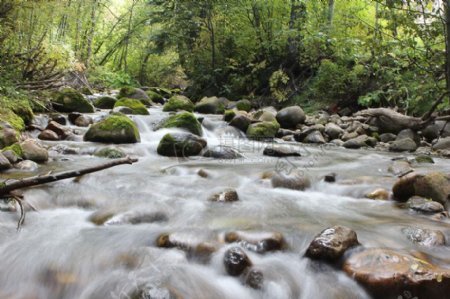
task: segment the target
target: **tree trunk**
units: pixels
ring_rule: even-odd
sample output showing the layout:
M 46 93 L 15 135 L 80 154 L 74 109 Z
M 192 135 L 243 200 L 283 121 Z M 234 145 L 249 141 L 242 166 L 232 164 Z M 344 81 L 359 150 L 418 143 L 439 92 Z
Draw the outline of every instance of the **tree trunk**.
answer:
M 335 4 L 335 0 L 328 0 L 328 8 L 327 15 L 328 29 L 331 30 L 334 16 Z
M 447 94 L 450 94 L 450 0 L 445 0 L 444 6 L 445 28 L 445 68 L 446 88 Z
M 91 11 L 91 19 L 89 32 L 87 38 L 87 44 L 86 57 L 85 62 L 86 68 L 89 68 L 91 58 L 92 54 L 92 45 L 95 32 L 96 22 L 96 15 L 98 3 L 99 0 L 93 0 Z

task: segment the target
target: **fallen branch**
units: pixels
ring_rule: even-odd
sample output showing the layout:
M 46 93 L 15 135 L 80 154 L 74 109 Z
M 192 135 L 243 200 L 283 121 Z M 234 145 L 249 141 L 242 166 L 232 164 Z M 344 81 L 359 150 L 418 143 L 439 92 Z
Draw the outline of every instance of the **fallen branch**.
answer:
M 379 127 L 382 133 L 386 132 L 398 134 L 402 129 L 408 129 L 419 130 L 424 128 L 432 119 L 424 120 L 420 118 L 408 116 L 404 115 L 393 110 L 388 108 L 373 108 L 371 109 L 362 110 L 354 115 L 356 116 L 373 117 L 376 121 L 376 126 Z

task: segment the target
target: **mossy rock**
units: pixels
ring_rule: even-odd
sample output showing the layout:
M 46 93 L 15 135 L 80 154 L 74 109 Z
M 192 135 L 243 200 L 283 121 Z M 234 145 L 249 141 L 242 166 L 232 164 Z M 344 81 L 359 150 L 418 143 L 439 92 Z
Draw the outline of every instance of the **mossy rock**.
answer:
M 84 136 L 84 140 L 87 141 L 119 144 L 124 143 L 136 143 L 140 141 L 140 135 L 137 127 L 133 121 L 129 118 L 123 115 L 111 115 L 103 120 L 91 126 Z
M 150 99 L 152 101 L 150 102 L 164 104 L 164 97 L 155 91 L 151 90 L 147 90 L 146 93 Z
M 184 129 L 196 135 L 201 136 L 202 134 L 202 128 L 200 123 L 192 113 L 188 112 L 183 112 L 178 114 L 170 117 L 163 121 L 160 127 L 163 128 L 179 128 Z
M 243 100 L 241 100 L 236 103 L 236 108 L 241 111 L 245 111 L 248 112 L 252 109 L 252 105 L 250 101 L 245 99 Z
M 233 110 L 226 110 L 224 113 L 224 121 L 229 122 L 236 116 L 236 112 Z
M 109 96 L 102 96 L 94 101 L 94 106 L 101 109 L 113 109 L 115 104 L 117 101 L 117 99 L 113 97 Z
M 115 103 L 114 108 L 119 107 L 126 107 L 131 109 L 132 110 L 132 114 L 143 115 L 149 115 L 149 113 L 147 109 L 143 103 L 140 100 L 127 98 L 121 98 Z
M 13 143 L 15 144 L 6 147 L 2 149 L 2 152 L 11 151 L 18 157 L 21 158 L 25 157 L 24 156 L 23 150 L 20 144 L 18 143 Z
M 176 91 L 168 89 L 169 88 L 157 87 L 150 87 L 149 86 L 148 91 L 153 91 L 167 98 L 170 97 L 176 93 Z
M 161 140 L 157 148 L 157 152 L 159 155 L 173 157 L 186 157 L 198 155 L 207 145 L 207 141 L 195 135 L 188 133 L 167 133 Z
M 197 112 L 207 114 L 220 114 L 224 113 L 225 110 L 225 106 L 219 98 L 215 97 L 206 97 L 202 99 L 195 105 L 195 106 L 194 110 Z
M 277 121 L 274 121 L 270 122 L 262 122 L 251 124 L 248 128 L 246 133 L 248 138 L 255 139 L 259 139 L 274 138 L 280 128 L 280 126 Z
M 3 125 L 0 121 L 0 149 L 18 142 L 18 135 L 16 131 L 9 123 L 4 123 Z
M 104 158 L 113 159 L 124 158 L 126 155 L 123 151 L 117 148 L 113 147 L 108 147 L 97 150 L 94 154 L 95 156 Z
M 0 120 L 8 122 L 11 125 L 17 130 L 21 131 L 25 129 L 25 125 L 30 124 L 34 116 L 30 103 L 27 99 L 23 97 L 13 98 L 9 98 L 4 96 L 0 96 Z
M 164 104 L 163 111 L 167 112 L 171 111 L 174 111 L 183 110 L 191 112 L 194 110 L 194 105 L 187 97 L 179 95 L 177 95 L 172 97 Z
M 120 91 L 118 97 L 118 99 L 124 98 L 135 99 L 140 101 L 144 104 L 147 105 L 151 104 L 150 98 L 149 97 L 145 91 L 139 88 L 129 87 L 122 87 Z
M 60 92 L 57 96 L 53 105 L 55 109 L 60 112 L 71 112 L 90 113 L 94 113 L 94 107 L 89 101 L 85 99 L 83 95 L 77 91 L 67 88 Z

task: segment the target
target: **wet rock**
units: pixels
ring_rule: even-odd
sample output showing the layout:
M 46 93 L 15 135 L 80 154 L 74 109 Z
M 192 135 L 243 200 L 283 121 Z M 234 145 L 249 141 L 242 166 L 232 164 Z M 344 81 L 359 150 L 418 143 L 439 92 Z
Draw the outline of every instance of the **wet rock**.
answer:
M 60 112 L 71 112 L 92 113 L 94 112 L 94 108 L 92 104 L 84 98 L 82 94 L 70 88 L 67 88 L 59 92 L 53 104 L 54 109 Z
M 393 141 L 398 137 L 395 134 L 391 133 L 384 133 L 379 136 L 381 142 L 386 143 Z
M 226 272 L 231 276 L 239 276 L 248 268 L 253 264 L 251 262 L 244 250 L 239 247 L 232 247 L 226 251 L 224 257 L 223 261 L 225 268 Z
M 1 152 L 6 159 L 12 164 L 16 164 L 18 162 L 22 160 L 22 157 L 18 155 L 12 150 L 9 149 Z
M 25 160 L 15 164 L 15 168 L 20 170 L 23 171 L 32 172 L 36 171 L 39 167 L 37 163 L 33 161 L 29 160 Z
M 59 124 L 64 126 L 65 125 L 67 124 L 67 121 L 65 117 L 61 114 L 51 114 L 50 116 L 50 120 L 53 121 L 54 121 Z
M 68 114 L 68 118 L 70 123 L 74 124 L 77 118 L 83 115 L 82 113 L 76 112 L 72 112 Z
M 85 134 L 84 139 L 86 141 L 109 143 L 114 143 L 118 144 L 123 143 L 135 143 L 140 141 L 140 136 L 137 127 L 133 121 L 129 118 L 123 115 L 110 115 L 105 119 L 97 123 L 93 124 Z
M 114 107 L 112 111 L 112 113 L 118 113 L 127 115 L 132 114 L 133 114 L 133 110 L 131 108 L 122 106 L 117 106 L 119 107 Z
M 321 132 L 317 130 L 314 130 L 314 131 L 308 134 L 303 140 L 304 143 L 321 144 L 327 143 L 326 142 Z
M 344 142 L 357 138 L 359 136 L 358 133 L 354 132 L 345 132 L 342 136 L 341 138 Z
M 307 177 L 301 173 L 297 173 L 295 172 L 291 174 L 286 174 L 279 172 L 274 172 L 271 178 L 271 183 L 274 189 L 275 188 L 283 188 L 303 191 L 311 186 L 311 183 L 308 177 Z
M 9 160 L 0 152 L 0 171 L 6 170 L 11 168 L 12 166 Z
M 394 184 L 393 189 L 394 198 L 399 201 L 406 201 L 414 195 L 420 196 L 431 199 L 444 205 L 446 204 L 450 194 L 450 177 L 440 172 L 433 172 L 425 175 L 416 173 L 412 173 L 401 178 Z
M 188 112 L 181 112 L 181 113 L 171 116 L 163 121 L 157 128 L 180 128 L 188 131 L 193 134 L 200 136 L 202 135 L 202 127 L 200 123 L 192 113 Z
M 218 98 L 216 97 L 205 97 L 199 101 L 195 106 L 194 111 L 201 113 L 208 114 L 220 114 L 224 113 L 225 107 L 224 103 Z
M 208 172 L 203 169 L 199 169 L 201 170 L 198 170 L 197 175 L 203 178 L 208 178 L 209 176 Z
M 441 128 L 438 124 L 434 123 L 429 125 L 422 130 L 422 136 L 427 140 L 430 142 L 440 137 L 440 134 Z
M 87 127 L 93 123 L 93 121 L 91 117 L 84 115 L 79 116 L 81 117 L 76 118 L 74 124 L 79 127 Z
M 51 141 L 55 141 L 60 140 L 58 134 L 53 131 L 49 130 L 43 130 L 38 136 L 39 139 L 44 140 Z
M 359 245 L 356 233 L 352 230 L 346 227 L 340 226 L 334 226 L 326 229 L 316 236 L 309 246 L 305 254 L 306 257 L 317 260 L 323 260 L 331 262 L 334 262 L 340 259 L 348 249 Z
M 282 138 L 288 136 L 293 136 L 296 132 L 292 130 L 286 129 L 279 129 L 276 135 L 277 138 Z
M 257 269 L 250 269 L 246 274 L 244 279 L 245 285 L 257 290 L 262 289 L 264 282 L 264 277 L 263 272 Z
M 408 161 L 398 160 L 394 161 L 393 161 L 392 165 L 389 166 L 388 171 L 397 176 L 403 175 L 411 172 L 413 169 Z
M 378 200 L 387 200 L 390 198 L 390 194 L 388 190 L 381 188 L 379 188 L 367 194 L 366 195 L 365 197 L 369 199 Z
M 440 213 L 445 211 L 444 207 L 441 203 L 434 201 L 418 196 L 413 196 L 408 200 L 407 205 L 409 208 L 417 212 L 424 214 L 435 214 Z
M 126 107 L 130 109 L 131 109 L 131 114 L 138 115 L 149 115 L 149 113 L 147 109 L 143 103 L 140 100 L 127 98 L 120 98 L 115 104 L 114 108 L 119 107 Z
M 184 96 L 178 95 L 174 95 L 176 96 L 173 96 L 164 104 L 163 111 L 167 112 L 171 111 L 175 111 L 184 110 L 190 112 L 194 111 L 194 105 L 190 100 L 190 99 Z
M 126 98 L 138 100 L 142 102 L 142 103 L 146 103 L 150 102 L 150 98 L 144 90 L 138 88 L 128 87 L 123 87 L 122 89 L 121 87 L 118 97 L 119 99 Z
M 236 112 L 237 111 L 231 110 L 226 110 L 224 113 L 223 121 L 224 119 L 224 121 L 229 122 L 237 115 Z
M 149 90 L 145 92 L 149 97 L 151 102 L 161 104 L 163 105 L 165 103 L 164 96 L 158 92 L 153 90 Z
M 59 139 L 64 139 L 68 137 L 71 133 L 71 130 L 54 121 L 50 121 L 45 130 L 49 130 L 54 132 L 58 135 Z
M 254 120 L 264 122 L 271 122 L 275 121 L 276 123 L 276 118 L 274 114 L 273 115 L 270 111 L 260 110 L 255 112 L 254 111 L 253 116 Z
M 218 202 L 234 202 L 239 200 L 239 197 L 237 191 L 232 189 L 230 189 L 219 193 L 213 194 L 214 195 L 210 196 L 209 201 Z
M 433 158 L 428 155 L 419 155 L 414 158 L 414 162 L 421 164 L 434 164 L 434 162 Z
M 117 100 L 116 98 L 109 96 L 102 96 L 94 101 L 94 106 L 100 109 L 113 109 Z
M 230 121 L 229 125 L 239 129 L 240 130 L 244 132 L 246 132 L 251 123 L 251 120 L 245 115 L 237 115 Z
M 275 157 L 300 157 L 301 155 L 300 153 L 293 148 L 288 146 L 276 145 L 268 145 L 263 151 L 263 155 Z
M 412 140 L 418 145 L 420 144 L 420 137 L 416 132 L 411 129 L 405 129 L 401 131 L 397 134 L 396 140 L 400 140 L 408 138 Z
M 94 154 L 95 156 L 104 158 L 113 159 L 123 158 L 127 155 L 120 149 L 115 147 L 107 147 L 105 148 L 97 149 Z
M 131 299 L 183 299 L 183 297 L 178 295 L 175 291 L 168 288 L 162 287 L 145 287 L 145 288 L 137 290 L 130 295 L 120 294 L 125 296 L 124 297 L 124 298 Z
M 104 224 L 110 219 L 117 214 L 117 211 L 115 210 L 100 210 L 91 214 L 88 219 L 91 222 L 97 225 L 102 225 Z
M 174 248 L 184 251 L 187 255 L 188 258 L 193 258 L 200 262 L 204 263 L 209 262 L 212 255 L 217 251 L 217 247 L 213 244 L 203 242 L 195 243 L 189 243 L 185 241 L 185 237 L 180 239 L 176 234 L 170 234 L 164 233 L 159 236 L 156 241 L 156 246 L 169 249 Z
M 390 249 L 380 249 L 372 248 L 352 254 L 344 263 L 343 269 L 348 275 L 352 277 L 369 291 L 373 298 L 394 299 L 400 298 L 407 291 L 410 298 L 417 298 L 438 299 L 445 298 L 450 292 L 450 271 L 442 269 L 405 253 L 397 252 Z
M 407 151 L 412 152 L 416 150 L 418 146 L 417 145 L 415 141 L 409 138 L 405 138 L 401 139 L 398 139 L 393 142 L 389 147 L 389 150 L 395 152 L 402 152 Z
M 275 121 L 271 121 L 273 122 L 262 122 L 251 124 L 248 128 L 246 132 L 248 138 L 253 139 L 263 139 L 274 138 L 276 135 L 280 127 L 278 123 Z
M 441 138 L 432 146 L 433 150 L 449 150 L 450 148 L 450 137 L 444 137 L 446 138 Z
M 6 126 L 0 126 L 0 149 L 11 145 L 17 142 L 18 142 L 18 136 L 15 130 Z
M 243 155 L 233 148 L 232 147 L 224 146 L 220 146 L 220 145 L 206 150 L 203 155 L 205 157 L 217 159 L 231 160 L 232 159 L 239 159 L 243 157 Z
M 344 130 L 340 127 L 337 125 L 333 123 L 328 123 L 325 127 L 325 132 L 331 140 L 332 139 L 337 139 L 341 137 L 344 133 Z
M 145 223 L 165 222 L 169 220 L 168 216 L 164 213 L 160 212 L 149 211 L 132 211 L 130 212 L 126 212 L 121 214 L 115 215 L 111 217 L 104 222 L 104 225 L 117 225 L 130 224 L 135 225 Z
M 283 236 L 281 233 L 268 233 L 234 232 L 225 233 L 224 240 L 227 243 L 238 243 L 247 250 L 262 254 L 269 252 L 275 251 L 279 251 L 285 249 L 287 245 Z
M 252 105 L 250 101 L 245 99 L 243 100 L 241 100 L 236 103 L 236 109 L 240 111 L 250 112 L 251 108 L 252 110 Z
M 329 173 L 324 176 L 324 181 L 328 183 L 332 183 L 336 182 L 336 178 L 337 174 L 335 173 Z
M 157 148 L 158 154 L 163 156 L 180 157 L 185 157 L 198 155 L 207 145 L 207 141 L 195 135 L 188 133 L 167 133 L 161 140 Z
M 279 111 L 276 115 L 276 119 L 282 128 L 287 129 L 295 129 L 299 124 L 303 124 L 305 121 L 306 117 L 304 111 L 298 106 L 290 106 L 292 107 L 287 107 Z
M 30 139 L 24 141 L 20 144 L 22 151 L 24 159 L 30 160 L 38 163 L 45 162 L 47 161 L 49 157 L 48 154 L 47 150 L 34 140 Z
M 366 135 L 361 135 L 357 137 L 352 139 L 347 140 L 343 145 L 345 148 L 354 149 L 358 149 L 362 147 L 370 146 L 374 146 L 376 144 L 376 140 L 373 138 Z
M 436 230 L 432 230 L 415 227 L 409 227 L 402 229 L 402 233 L 406 236 L 406 238 L 412 242 L 423 246 L 428 247 L 440 246 L 445 245 L 445 238 L 444 234 L 440 231 Z

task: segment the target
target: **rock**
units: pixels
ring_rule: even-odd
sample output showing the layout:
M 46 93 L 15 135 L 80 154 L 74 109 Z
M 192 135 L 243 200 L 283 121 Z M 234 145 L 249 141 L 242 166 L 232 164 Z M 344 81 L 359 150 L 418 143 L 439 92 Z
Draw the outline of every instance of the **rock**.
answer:
M 104 223 L 105 226 L 118 225 L 130 224 L 134 225 L 146 223 L 167 222 L 169 218 L 165 213 L 156 211 L 143 211 L 139 210 L 137 211 L 131 211 L 115 215 L 107 219 Z
M 11 128 L 4 126 L 0 126 L 0 149 L 11 145 L 17 142 L 18 142 L 18 136 L 15 130 Z
M 117 100 L 116 98 L 109 96 L 104 96 L 97 98 L 94 102 L 94 106 L 100 109 L 113 109 Z
M 251 108 L 252 110 L 252 105 L 250 101 L 245 99 L 243 100 L 241 100 L 236 103 L 236 109 L 240 111 L 250 112 Z
M 365 197 L 369 199 L 378 200 L 387 200 L 390 198 L 390 194 L 388 190 L 381 188 L 379 188 L 367 194 L 366 195 Z
M 209 176 L 208 172 L 203 169 L 199 169 L 197 173 L 197 175 L 203 178 L 208 178 Z
M 414 162 L 415 162 L 419 164 L 427 164 L 425 163 L 433 164 L 435 163 L 433 159 L 433 158 L 428 155 L 419 155 L 414 158 Z
M 434 201 L 418 196 L 412 196 L 407 202 L 407 206 L 411 209 L 417 212 L 424 214 L 435 214 L 440 213 L 445 211 L 444 207 L 441 203 Z
M 283 250 L 287 247 L 285 240 L 282 234 L 276 232 L 264 233 L 258 232 L 254 233 L 250 232 L 230 232 L 225 234 L 224 239 L 225 243 L 239 243 L 239 245 L 250 251 L 252 251 L 260 254 L 264 254 L 268 252 L 278 251 Z
M 130 294 L 120 293 L 120 294 L 123 298 L 132 299 L 183 299 L 183 297 L 182 297 L 173 290 L 169 288 L 164 287 L 152 286 L 144 286 L 146 287 L 141 287 Z
M 121 149 L 114 147 L 105 147 L 107 148 L 102 148 L 95 151 L 94 155 L 98 157 L 101 157 L 111 159 L 115 159 L 122 158 L 126 157 L 126 155 Z
M 171 116 L 163 121 L 160 125 L 159 128 L 179 128 L 184 129 L 196 135 L 201 136 L 203 132 L 202 131 L 202 127 L 200 123 L 192 113 L 188 112 L 182 112 L 178 114 Z
M 158 154 L 163 156 L 178 157 L 185 157 L 198 155 L 207 145 L 207 141 L 195 135 L 188 133 L 168 133 L 163 137 L 158 146 L 157 150 Z
M 410 198 L 415 195 L 431 199 L 444 205 L 446 204 L 450 194 L 450 178 L 449 176 L 439 172 L 433 172 L 425 175 L 414 173 L 409 174 L 401 178 L 394 184 L 393 189 L 394 198 L 399 201 L 406 201 Z
M 36 171 L 39 167 L 37 163 L 33 161 L 29 160 L 25 160 L 15 164 L 15 168 L 16 168 L 22 171 L 32 172 Z
M 330 139 L 337 139 L 341 137 L 344 133 L 344 130 L 340 127 L 337 125 L 333 123 L 328 123 L 325 127 L 325 132 Z
M 0 171 L 6 170 L 11 168 L 12 166 L 9 160 L 0 152 Z
M 248 128 L 246 132 L 248 138 L 253 139 L 261 139 L 274 138 L 276 135 L 280 127 L 278 123 L 275 121 L 271 122 L 262 122 L 251 124 Z
M 130 114 L 143 115 L 149 115 L 149 113 L 146 107 L 145 106 L 140 100 L 127 98 L 120 98 L 115 104 L 114 108 L 119 107 L 126 107 L 130 109 L 131 109 L 132 113 Z
M 237 115 L 235 111 L 233 110 L 227 110 L 224 112 L 224 116 L 223 120 L 227 122 L 229 122 Z
M 59 138 L 60 139 L 64 139 L 66 138 L 72 133 L 70 129 L 66 127 L 65 127 L 58 123 L 54 121 L 50 121 L 52 122 L 49 122 L 46 128 L 46 130 L 49 130 L 55 132 Z
M 20 144 L 24 159 L 30 160 L 38 163 L 45 162 L 48 160 L 48 154 L 47 150 L 34 140 L 30 139 L 21 142 Z
M 398 137 L 395 134 L 391 133 L 384 133 L 379 136 L 381 142 L 386 143 L 391 142 L 389 141 L 393 141 Z
M 22 157 L 18 156 L 13 150 L 6 150 L 1 152 L 5 158 L 9 159 L 8 160 L 11 164 L 15 164 L 22 160 Z
M 81 117 L 76 118 L 75 122 L 73 123 L 77 126 L 82 127 L 87 127 L 93 123 L 93 121 L 91 117 L 83 115 L 79 116 Z
M 217 159 L 231 160 L 232 159 L 238 159 L 244 157 L 239 152 L 232 147 L 224 146 L 219 145 L 212 148 L 210 148 L 202 155 L 205 157 Z
M 441 129 L 439 125 L 435 123 L 433 123 L 429 125 L 422 130 L 422 135 L 426 140 L 430 142 L 434 140 L 439 138 L 440 136 Z
M 179 237 L 175 234 L 161 234 L 156 241 L 156 245 L 161 248 L 176 248 L 185 252 L 186 252 L 188 258 L 193 258 L 197 261 L 204 262 L 204 263 L 209 262 L 211 256 L 218 250 L 214 244 L 206 243 L 194 243 L 187 241 L 186 235 Z
M 118 97 L 120 99 L 125 98 L 137 100 L 144 104 L 148 104 L 150 102 L 150 98 L 144 90 L 138 88 L 128 87 L 122 87 L 120 91 Z
M 441 138 L 432 146 L 433 150 L 449 150 L 450 148 L 450 137 L 444 137 L 446 138 Z
M 52 141 L 56 141 L 60 139 L 58 135 L 58 134 L 53 131 L 49 130 L 43 130 L 38 136 L 39 139 L 44 140 Z
M 271 122 L 276 121 L 276 117 L 271 112 L 263 110 L 260 110 L 254 113 L 253 112 L 253 117 L 256 121 L 267 122 Z
M 53 102 L 54 109 L 60 112 L 71 112 L 92 113 L 94 112 L 94 108 L 92 104 L 87 100 L 86 100 L 82 94 L 70 88 L 66 88 L 59 93 L 56 98 L 54 104 Z
M 82 113 L 76 112 L 72 112 L 68 114 L 68 118 L 70 123 L 74 124 L 77 118 L 83 115 Z
M 155 103 L 164 104 L 164 99 L 163 95 L 162 95 L 157 92 L 153 90 L 147 90 L 146 93 L 150 99 L 151 102 Z
M 300 173 L 298 173 L 286 174 L 277 172 L 272 175 L 271 179 L 271 183 L 274 189 L 275 188 L 284 188 L 296 190 L 300 190 L 302 191 L 311 186 L 311 183 L 308 177 L 305 176 Z
M 394 299 L 402 298 L 407 289 L 408 294 L 408 298 L 417 298 L 438 299 L 445 298 L 450 292 L 450 275 L 449 271 L 438 267 L 407 254 L 388 249 L 384 249 L 370 248 L 353 254 L 343 263 L 343 270 L 350 276 L 367 289 L 373 298 Z
M 246 132 L 251 123 L 251 121 L 247 116 L 243 115 L 237 115 L 230 121 L 229 125 L 235 127 L 244 132 Z
M 288 146 L 270 145 L 263 150 L 263 155 L 275 157 L 299 157 L 302 155 L 297 151 Z
M 400 160 L 395 160 L 390 167 L 389 165 L 388 171 L 392 173 L 396 176 L 400 176 L 404 175 L 413 171 L 413 169 L 408 161 Z
M 223 262 L 227 273 L 232 276 L 239 276 L 248 268 L 252 265 L 251 261 L 245 252 L 239 247 L 232 247 L 225 252 Z
M 221 102 L 219 98 L 215 97 L 205 97 L 199 101 L 195 106 L 194 111 L 201 113 L 208 114 L 220 114 L 224 113 L 225 107 L 225 105 Z
M 401 131 L 397 134 L 396 140 L 400 140 L 408 138 L 412 140 L 417 144 L 415 145 L 419 145 L 421 140 L 420 141 L 420 137 L 416 132 L 411 129 L 405 129 Z
M 335 227 L 328 228 L 323 231 L 318 235 L 314 239 L 310 244 L 305 254 L 306 257 L 317 260 L 324 260 L 330 262 L 334 262 L 340 259 L 348 249 L 358 246 L 359 244 L 356 233 L 352 230 L 346 227 L 340 226 L 333 226 Z
M 324 181 L 328 183 L 332 183 L 336 182 L 336 178 L 337 174 L 335 173 L 329 173 L 324 176 Z
M 327 143 L 326 142 L 323 136 L 320 131 L 316 130 L 314 130 L 306 136 L 303 140 L 304 143 L 321 144 Z
M 51 114 L 50 117 L 51 121 L 53 121 L 59 124 L 64 126 L 65 125 L 67 124 L 67 121 L 65 117 L 61 114 Z
M 359 136 L 358 133 L 354 132 L 345 132 L 342 137 L 341 139 L 344 141 L 349 141 L 349 140 L 357 138 Z
M 112 114 L 117 113 L 124 114 L 126 115 L 133 114 L 133 110 L 131 108 L 122 106 L 117 106 L 119 107 L 114 107 L 112 111 Z
M 255 269 L 251 269 L 246 273 L 244 281 L 245 285 L 246 285 L 254 289 L 258 290 L 263 288 L 264 280 L 264 276 L 262 271 Z
M 239 200 L 239 197 L 237 191 L 233 189 L 229 189 L 219 193 L 213 194 L 214 195 L 210 196 L 209 201 L 218 202 L 234 202 Z
M 139 132 L 134 122 L 129 118 L 123 115 L 110 115 L 105 119 L 99 122 L 92 125 L 88 130 L 84 136 L 84 140 L 87 141 L 109 143 L 114 143 L 118 144 L 123 143 L 135 143 L 140 142 L 140 137 Z
M 345 148 L 354 149 L 358 149 L 362 147 L 370 146 L 374 146 L 376 144 L 376 140 L 373 138 L 369 137 L 366 135 L 361 135 L 357 137 L 346 141 L 343 145 Z
M 407 151 L 412 152 L 416 150 L 418 146 L 417 145 L 412 139 L 408 138 L 404 138 L 402 139 L 398 139 L 396 140 L 389 146 L 389 150 L 395 152 L 402 152 Z
M 416 227 L 408 227 L 403 229 L 402 228 L 402 232 L 406 237 L 406 238 L 412 242 L 426 247 L 430 247 L 441 246 L 445 245 L 445 236 L 441 231 L 435 230 L 424 229 Z
M 285 108 L 281 110 L 276 114 L 276 118 L 281 127 L 281 128 L 290 129 L 294 129 L 298 126 L 296 125 L 302 124 L 305 122 L 306 118 L 304 111 L 298 106 L 291 106 Z
M 163 108 L 163 111 L 167 112 L 174 111 L 183 110 L 191 112 L 194 110 L 194 105 L 187 97 L 179 95 L 175 95 L 170 98 L 165 104 Z

